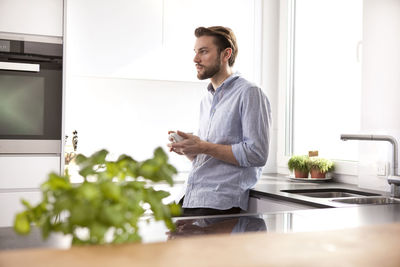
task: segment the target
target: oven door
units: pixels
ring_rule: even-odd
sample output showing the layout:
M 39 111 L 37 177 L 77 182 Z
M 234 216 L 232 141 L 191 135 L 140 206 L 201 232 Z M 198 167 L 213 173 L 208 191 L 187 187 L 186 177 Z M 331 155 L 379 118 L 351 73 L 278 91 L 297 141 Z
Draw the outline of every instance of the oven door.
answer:
M 0 153 L 61 153 L 61 140 L 62 100 L 62 63 L 58 62 L 24 61 L 20 62 L 14 61 L 0 61 Z

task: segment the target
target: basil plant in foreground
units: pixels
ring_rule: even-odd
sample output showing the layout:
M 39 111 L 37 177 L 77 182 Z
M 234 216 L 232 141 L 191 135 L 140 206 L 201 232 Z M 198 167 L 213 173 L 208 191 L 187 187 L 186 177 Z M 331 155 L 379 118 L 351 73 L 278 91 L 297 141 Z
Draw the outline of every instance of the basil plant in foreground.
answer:
M 72 244 L 93 244 L 118 243 L 140 241 L 139 228 L 139 220 L 143 216 L 151 213 L 155 220 L 162 220 L 171 231 L 175 228 L 170 216 L 179 215 L 181 211 L 180 206 L 173 204 L 164 205 L 161 201 L 170 194 L 161 190 L 154 190 L 152 184 L 158 182 L 167 182 L 171 187 L 173 183 L 172 176 L 177 173 L 176 169 L 168 163 L 168 156 L 160 147 L 154 150 L 154 157 L 139 163 L 128 155 L 122 155 L 115 161 L 107 161 L 106 157 L 109 151 L 101 150 L 88 157 L 81 154 L 76 156 L 76 163 L 79 167 L 79 173 L 84 179 L 83 183 L 71 184 L 68 172 L 63 177 L 54 173 L 49 174 L 48 180 L 41 185 L 41 190 L 43 194 L 42 200 L 38 205 L 33 206 L 25 200 L 21 200 L 26 209 L 16 215 L 14 223 L 14 230 L 20 234 L 29 234 L 32 222 L 41 229 L 43 238 L 47 238 L 51 232 L 59 232 L 72 235 Z M 147 211 L 151 209 L 152 213 Z

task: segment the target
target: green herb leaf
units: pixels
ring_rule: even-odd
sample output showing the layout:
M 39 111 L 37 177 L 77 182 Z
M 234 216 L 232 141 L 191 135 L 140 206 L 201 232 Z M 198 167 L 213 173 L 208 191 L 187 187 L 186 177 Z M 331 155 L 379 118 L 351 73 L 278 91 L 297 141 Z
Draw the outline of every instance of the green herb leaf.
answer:
M 81 201 L 87 201 L 91 202 L 91 201 L 99 199 L 101 195 L 101 193 L 98 186 L 96 184 L 89 182 L 85 181 L 81 186 L 76 189 L 76 197 Z
M 18 233 L 24 235 L 30 233 L 30 223 L 28 219 L 27 212 L 22 212 L 17 214 L 14 223 L 14 230 Z
M 121 189 L 118 185 L 118 184 L 111 181 L 106 181 L 108 182 L 104 182 L 100 185 L 102 193 L 103 193 L 105 198 L 116 201 L 119 201 L 121 196 Z
M 87 202 L 81 203 L 77 202 L 72 205 L 72 207 L 70 211 L 70 215 L 69 219 L 71 224 L 79 226 L 88 226 L 94 221 L 96 216 L 95 211 L 91 205 Z
M 124 217 L 123 209 L 121 205 L 119 204 L 105 204 L 102 208 L 100 217 L 101 221 L 111 226 L 122 226 L 123 223 L 125 218 Z

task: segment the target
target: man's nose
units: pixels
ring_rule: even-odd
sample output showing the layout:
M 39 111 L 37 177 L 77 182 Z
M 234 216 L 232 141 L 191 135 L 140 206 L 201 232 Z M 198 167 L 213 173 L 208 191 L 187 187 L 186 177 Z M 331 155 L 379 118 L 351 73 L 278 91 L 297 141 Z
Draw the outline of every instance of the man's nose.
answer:
M 200 61 L 197 53 L 196 53 L 193 59 L 193 60 L 195 63 L 199 63 Z

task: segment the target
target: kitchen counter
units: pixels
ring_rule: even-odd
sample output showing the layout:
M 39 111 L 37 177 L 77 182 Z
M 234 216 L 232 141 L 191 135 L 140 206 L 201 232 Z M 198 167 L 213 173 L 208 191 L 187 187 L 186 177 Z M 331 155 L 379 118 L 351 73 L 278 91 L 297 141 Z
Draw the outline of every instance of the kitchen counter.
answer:
M 325 208 L 257 214 L 242 214 L 227 216 L 215 216 L 183 218 L 174 218 L 178 230 L 171 234 L 162 223 L 153 221 L 149 224 L 143 222 L 141 230 L 144 244 L 134 244 L 69 248 L 69 238 L 54 235 L 46 242 L 41 241 L 40 234 L 36 228 L 29 237 L 16 236 L 10 228 L 0 228 L 0 266 L 21 266 L 23 262 L 28 262 L 33 266 L 86 266 L 90 265 L 109 266 L 131 266 L 136 264 L 142 266 L 163 266 L 167 265 L 186 266 L 210 266 L 214 265 L 245 266 L 275 265 L 302 266 L 316 265 L 321 266 L 340 265 L 376 266 L 378 258 L 391 266 L 400 266 L 400 258 L 393 248 L 400 246 L 400 205 L 349 205 L 338 208 L 330 208 L 332 204 L 327 200 L 286 193 L 280 190 L 320 188 L 344 188 L 354 190 L 361 190 L 358 186 L 333 182 L 317 183 L 292 182 L 282 176 L 267 176 L 251 192 L 252 196 L 265 196 Z M 387 194 L 387 193 L 361 189 L 372 193 Z M 27 250 L 22 248 L 37 248 Z

